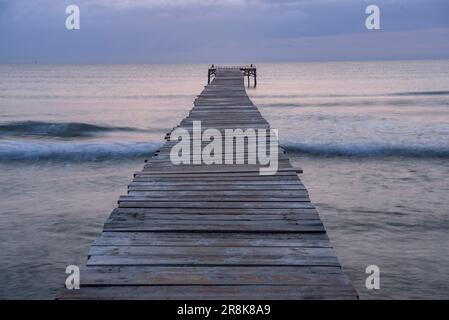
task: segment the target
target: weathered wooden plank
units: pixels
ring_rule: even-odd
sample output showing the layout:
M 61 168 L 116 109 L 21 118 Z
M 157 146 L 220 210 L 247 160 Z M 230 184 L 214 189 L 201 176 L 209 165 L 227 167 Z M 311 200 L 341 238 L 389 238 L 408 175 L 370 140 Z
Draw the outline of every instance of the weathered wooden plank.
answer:
M 137 172 L 140 174 L 148 174 L 152 175 L 167 174 L 185 174 L 183 175 L 192 174 L 192 175 L 199 174 L 211 174 L 246 173 L 250 173 L 260 175 L 260 168 L 264 168 L 260 166 L 249 168 L 238 168 L 237 166 L 233 168 L 209 168 L 206 166 L 182 166 L 184 167 L 176 166 L 165 166 L 145 165 L 144 170 Z M 286 172 L 292 174 L 298 173 L 299 168 L 295 169 L 291 168 L 278 168 L 278 172 Z
M 128 187 L 128 191 L 157 191 L 161 192 L 163 191 L 167 192 L 176 191 L 198 191 L 221 192 L 219 191 L 227 192 L 231 191 L 234 192 L 245 191 L 250 192 L 252 191 L 269 192 L 273 190 L 277 190 L 280 192 L 284 191 L 288 192 L 295 191 L 307 191 L 303 185 L 281 185 L 283 186 L 275 185 L 243 185 L 233 184 L 229 185 L 205 184 L 201 185 L 191 184 L 162 184 L 139 182 L 132 182 Z
M 353 300 L 357 298 L 356 294 L 352 286 L 348 285 L 325 286 L 321 285 L 301 285 L 297 286 L 275 285 L 263 286 L 265 285 L 229 286 L 205 286 L 198 285 L 194 286 L 112 286 L 84 287 L 79 290 L 68 290 L 64 291 L 60 298 L 67 299 L 94 299 L 92 300 L 105 299 L 111 300 L 118 299 L 144 299 L 165 300 L 169 299 L 180 300 L 268 300 L 331 299 L 341 299 Z
M 303 184 L 298 180 L 277 180 L 261 181 L 255 180 L 241 181 L 237 180 L 221 181 L 212 181 L 214 180 L 206 181 L 196 181 L 194 182 L 186 179 L 182 180 L 164 180 L 160 179 L 156 181 L 152 179 L 135 179 L 131 182 L 129 186 L 168 186 L 194 186 L 204 188 L 204 187 L 211 188 L 215 187 L 220 188 L 245 188 L 268 189 L 275 190 L 281 188 L 305 188 Z
M 224 266 L 222 265 L 269 266 L 281 265 L 296 266 L 339 266 L 339 263 L 331 248 L 313 248 L 303 247 L 299 248 L 285 247 L 183 247 L 164 247 L 122 246 L 118 247 L 98 246 L 93 246 L 89 253 L 90 257 L 87 263 L 88 266 L 101 265 L 196 265 L 204 266 L 209 265 Z
M 183 179 L 196 179 L 201 178 L 210 179 L 214 179 L 229 178 L 227 179 L 240 178 L 253 177 L 257 178 L 260 176 L 260 172 L 256 171 L 248 172 L 208 172 L 204 173 L 198 172 L 199 173 L 179 172 L 159 172 L 155 173 L 147 171 L 139 171 L 134 174 L 135 178 L 145 177 L 158 178 L 158 177 L 174 179 L 178 178 Z M 297 177 L 293 170 L 289 172 L 278 172 L 275 174 L 269 176 L 276 177 L 280 177 L 288 179 L 296 179 Z
M 270 196 L 262 194 L 254 196 L 244 196 L 234 195 L 236 196 L 208 195 L 207 193 L 201 196 L 196 196 L 168 194 L 159 196 L 147 195 L 137 195 L 133 194 L 125 195 L 120 196 L 118 203 L 131 202 L 165 201 L 190 202 L 198 201 L 217 202 L 244 202 L 248 203 L 253 202 L 291 202 L 295 203 L 300 202 L 306 202 L 311 201 L 307 195 L 287 196 Z
M 317 267 L 301 266 L 297 267 L 285 266 L 273 266 L 265 267 L 261 266 L 251 267 L 230 266 L 232 267 L 213 266 L 209 267 L 175 266 L 141 266 L 99 267 L 91 266 L 81 269 L 82 278 L 81 286 L 97 286 L 101 285 L 118 286 L 132 285 L 137 286 L 172 285 L 290 285 L 320 285 L 325 286 L 348 285 L 350 280 L 342 273 L 340 268 L 332 266 L 328 267 Z
M 176 207 L 160 208 L 156 207 L 150 208 L 141 207 L 133 208 L 115 208 L 111 214 L 129 214 L 137 216 L 143 214 L 179 214 L 215 215 L 262 215 L 260 216 L 269 215 L 280 215 L 284 216 L 293 215 L 301 215 L 314 214 L 318 217 L 317 211 L 313 205 L 314 204 L 309 204 L 305 207 L 301 208 L 281 208 L 275 209 L 259 208 L 255 209 L 251 208 L 212 208 L 198 207 L 184 208 Z
M 106 222 L 104 226 L 104 231 L 124 231 L 155 232 L 159 231 L 196 232 L 200 231 L 215 232 L 226 232 L 230 233 L 241 232 L 326 232 L 321 222 L 311 223 L 300 222 L 294 223 L 282 222 L 272 223 L 263 223 L 259 222 L 245 223 L 238 221 L 220 221 L 215 223 L 211 222 L 202 222 L 197 220 L 195 221 L 186 221 L 181 223 L 177 223 L 172 221 L 163 221 L 147 223 L 140 222 L 128 223 L 125 222 L 121 223 L 116 222 L 112 223 Z
M 249 247 L 254 246 L 267 247 L 331 247 L 330 243 L 325 233 L 259 233 L 233 233 L 231 238 L 228 233 L 210 232 L 203 233 L 179 232 L 104 232 L 96 240 L 94 244 L 98 246 L 102 245 L 117 246 L 174 246 L 180 247 L 185 246 L 208 246 L 213 247 L 217 246 L 236 247 Z
M 244 178 L 238 177 L 221 177 L 221 180 L 217 180 L 216 178 L 191 178 L 167 177 L 138 176 L 140 177 L 134 177 L 133 182 L 154 182 L 162 184 L 166 183 L 177 184 L 188 184 L 205 185 L 209 184 L 224 185 L 234 184 L 237 185 L 264 185 L 268 184 L 283 185 L 298 185 L 299 180 L 292 177 L 283 177 L 282 180 L 275 178 L 271 176 L 261 176 L 260 178 L 254 177 L 255 178 L 249 177 Z
M 265 196 L 270 197 L 285 198 L 304 197 L 308 196 L 308 192 L 304 190 L 276 190 L 278 191 L 261 190 L 247 191 L 249 190 L 241 191 L 237 191 L 233 190 L 227 191 L 219 190 L 221 191 L 208 191 L 207 189 L 199 190 L 188 190 L 164 191 L 153 191 L 131 190 L 128 189 L 128 195 L 136 196 L 155 197 L 166 197 L 168 196 L 173 197 L 172 199 L 179 197 L 193 197 L 190 199 L 195 199 L 195 197 L 216 197 L 250 197 Z
M 308 208 L 315 208 L 308 200 L 301 201 L 301 199 L 295 202 L 291 201 L 290 202 L 284 201 L 275 201 L 271 202 L 267 201 L 263 202 L 257 201 L 252 202 L 240 201 L 231 201 L 227 202 L 223 201 L 174 201 L 170 200 L 164 201 L 149 200 L 135 201 L 119 201 L 119 207 L 127 207 L 134 208 L 132 207 L 143 208 L 223 208 L 229 209 L 234 208 L 238 209 L 243 208 L 260 209 L 264 208 L 269 209 Z
M 313 221 L 320 220 L 316 212 L 293 214 L 279 214 L 275 213 L 271 214 L 224 214 L 202 213 L 192 213 L 194 214 L 184 213 L 181 214 L 177 213 L 139 213 L 133 212 L 129 213 L 125 213 L 114 211 L 111 215 L 108 220 L 121 221 L 136 221 L 157 219 L 160 220 L 191 220 L 214 221 L 262 221 L 279 220 L 292 221 L 311 220 Z

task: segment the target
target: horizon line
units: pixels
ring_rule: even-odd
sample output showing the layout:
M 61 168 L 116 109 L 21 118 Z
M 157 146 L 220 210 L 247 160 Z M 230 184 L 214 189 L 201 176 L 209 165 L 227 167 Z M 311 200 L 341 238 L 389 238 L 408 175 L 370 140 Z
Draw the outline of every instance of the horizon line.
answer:
M 449 55 L 448 57 L 436 58 L 401 58 L 379 59 L 356 59 L 314 60 L 268 61 L 233 62 L 216 62 L 212 61 L 206 62 L 105 62 L 107 63 L 99 62 L 44 62 L 40 64 L 38 60 L 27 62 L 0 62 L 0 65 L 207 65 L 213 64 L 218 65 L 245 65 L 249 63 L 256 64 L 277 64 L 300 63 L 316 63 L 355 62 L 385 62 L 408 61 L 440 61 L 449 60 Z

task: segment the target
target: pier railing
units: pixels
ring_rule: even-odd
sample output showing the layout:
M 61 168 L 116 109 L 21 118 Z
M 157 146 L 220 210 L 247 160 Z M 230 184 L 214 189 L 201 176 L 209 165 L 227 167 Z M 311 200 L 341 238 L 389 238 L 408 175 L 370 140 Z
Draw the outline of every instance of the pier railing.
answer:
M 247 79 L 248 87 L 252 86 L 250 80 L 251 76 L 254 79 L 253 84 L 253 88 L 257 87 L 257 71 L 256 66 L 252 64 L 244 66 L 216 66 L 213 64 L 209 67 L 208 72 L 208 84 L 210 84 L 213 79 L 217 75 L 217 71 L 224 70 L 222 71 L 229 70 L 240 70 Z

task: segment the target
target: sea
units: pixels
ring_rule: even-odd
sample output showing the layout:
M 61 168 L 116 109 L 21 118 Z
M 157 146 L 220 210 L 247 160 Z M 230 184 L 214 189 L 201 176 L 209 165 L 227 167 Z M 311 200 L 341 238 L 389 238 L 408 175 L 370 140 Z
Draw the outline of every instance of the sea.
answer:
M 449 60 L 424 61 L 324 62 L 257 64 L 258 86 L 246 91 L 273 128 L 278 129 L 280 141 L 294 165 L 303 168 L 302 179 L 316 205 L 341 264 L 362 299 L 449 299 Z M 106 219 L 117 204 L 118 197 L 125 193 L 134 171 L 141 169 L 145 160 L 162 144 L 164 135 L 181 121 L 191 108 L 193 101 L 207 83 L 207 64 L 172 65 L 0 65 L 0 299 L 52 299 L 64 285 L 66 265 L 84 265 L 91 242 L 99 235 Z M 368 275 L 366 267 L 374 264 L 380 269 L 380 289 L 368 289 L 365 284 Z

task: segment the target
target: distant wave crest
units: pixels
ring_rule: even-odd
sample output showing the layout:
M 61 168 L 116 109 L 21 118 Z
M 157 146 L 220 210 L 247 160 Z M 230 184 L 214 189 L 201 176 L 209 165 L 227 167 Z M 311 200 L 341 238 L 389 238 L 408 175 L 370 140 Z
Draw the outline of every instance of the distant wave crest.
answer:
M 362 98 L 377 97 L 400 96 L 418 96 L 422 95 L 426 96 L 430 96 L 449 95 L 449 90 L 440 90 L 436 91 L 419 91 L 397 92 L 392 92 L 365 94 L 356 94 L 352 93 L 344 94 L 285 94 L 261 94 L 257 95 L 257 98 L 262 99 L 289 99 L 312 98 Z
M 395 156 L 415 158 L 449 158 L 449 146 L 432 146 L 410 145 L 371 144 L 316 144 L 288 143 L 283 146 L 287 151 L 296 153 L 320 156 L 326 156 L 330 157 L 334 156 L 351 157 L 372 157 Z
M 0 124 L 0 136 L 34 136 L 57 137 L 64 137 L 68 138 L 73 137 L 82 137 L 91 136 L 97 134 L 115 131 L 143 131 L 140 129 L 125 127 L 120 127 L 104 126 L 86 123 L 70 122 L 52 122 L 30 121 L 20 121 L 16 122 L 12 122 Z
M 156 151 L 160 144 L 155 142 L 126 142 L 104 143 L 81 143 L 59 142 L 39 142 L 17 141 L 0 141 L 0 161 L 26 161 L 47 160 L 88 161 L 96 161 L 115 160 L 136 158 L 144 156 L 150 155 Z
M 446 91 L 443 90 L 439 91 L 423 91 L 407 92 L 403 92 L 391 94 L 392 95 L 398 95 L 402 96 L 413 95 L 449 95 L 449 91 Z

